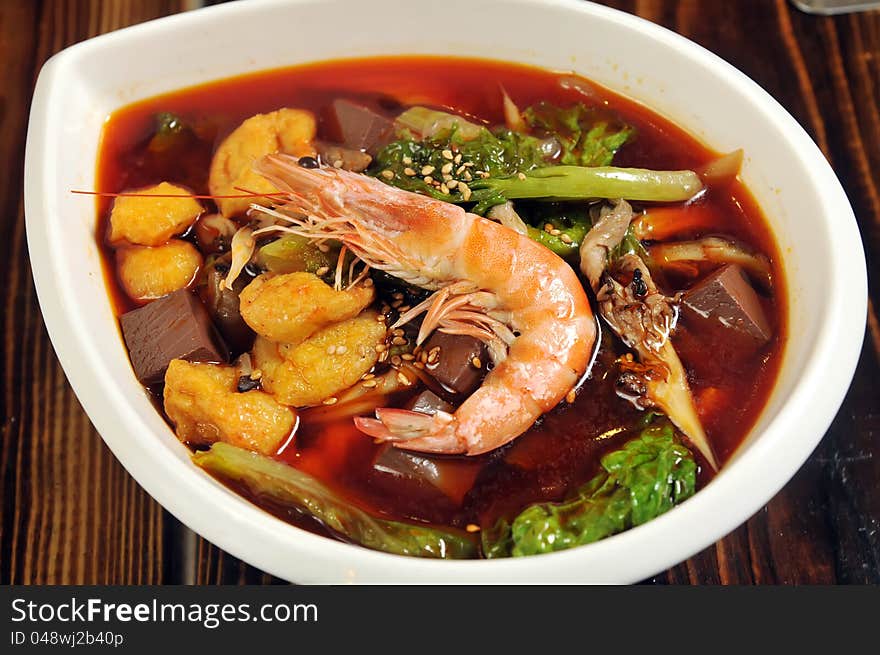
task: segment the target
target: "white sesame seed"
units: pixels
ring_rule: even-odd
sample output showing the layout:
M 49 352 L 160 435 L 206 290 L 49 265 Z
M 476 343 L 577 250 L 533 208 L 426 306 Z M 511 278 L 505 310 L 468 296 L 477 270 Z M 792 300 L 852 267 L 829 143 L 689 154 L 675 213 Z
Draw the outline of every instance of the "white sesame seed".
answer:
M 320 277 L 328 273 L 329 271 L 329 267 L 325 266 L 318 268 L 315 272 L 316 275 Z
M 394 178 L 394 172 L 387 169 L 381 172 L 382 177 L 388 180 L 390 180 Z
M 441 183 L 440 188 L 441 193 L 447 194 L 449 193 L 449 189 L 447 185 L 445 183 Z
M 422 176 L 426 176 L 429 175 L 434 172 L 435 168 L 434 166 L 430 165 L 426 165 L 422 167 L 420 172 Z
M 468 185 L 463 182 L 459 184 L 459 189 L 462 195 L 463 199 L 467 202 L 470 198 L 472 194 L 471 190 Z
M 473 177 L 469 171 L 465 171 L 462 177 L 464 181 L 469 182 L 473 180 Z
M 560 238 L 564 243 L 568 244 L 572 243 L 572 240 L 570 236 L 566 234 L 562 234 Z
M 410 176 L 411 177 L 416 175 L 416 171 L 410 167 L 406 167 L 403 172 L 406 176 Z
M 335 397 L 329 397 L 322 401 L 324 405 L 331 405 L 335 404 L 339 400 Z
M 441 168 L 441 173 L 444 174 L 450 174 L 453 168 L 453 164 L 450 162 L 446 164 Z
M 402 159 L 402 162 L 406 165 L 411 165 L 412 163 L 412 158 L 408 156 L 404 156 Z
M 456 155 L 455 154 L 454 160 L 453 160 L 455 164 L 459 164 L 460 163 L 462 159 L 462 155 L 460 153 Z
M 343 345 L 339 345 L 336 349 L 336 353 L 340 355 L 342 355 L 346 353 L 348 349 L 347 350 L 347 346 Z
M 365 388 L 372 388 L 377 386 L 377 381 L 373 379 L 370 379 L 363 382 L 362 385 Z
M 461 175 L 466 169 L 466 168 L 463 164 L 462 166 L 461 166 L 455 171 L 456 175 Z
M 446 182 L 446 186 L 450 189 L 455 189 L 458 184 L 458 180 L 452 179 L 451 179 Z
M 452 160 L 453 158 L 453 153 L 448 149 L 444 149 L 441 154 L 445 159 Z
M 404 337 L 396 336 L 391 341 L 392 345 L 404 345 L 408 342 L 407 341 Z
M 518 179 L 520 180 L 524 180 L 526 179 L 526 175 L 522 172 L 518 172 L 517 175 Z
M 333 167 L 338 169 L 342 167 L 343 163 L 343 161 L 341 160 L 335 160 L 332 165 L 333 165 Z
M 561 234 L 561 230 L 555 228 L 550 230 L 550 234 L 553 236 L 558 236 Z
M 423 178 L 425 183 L 430 185 L 431 184 L 435 181 L 433 179 L 431 176 L 427 176 Z
M 415 359 L 414 355 L 410 353 L 405 353 L 400 356 L 404 361 L 411 361 Z
M 332 346 L 328 346 L 326 350 L 327 354 L 332 355 L 336 353 L 336 346 L 334 345 L 330 345 Z
M 479 369 L 482 367 L 482 363 L 480 359 L 477 357 L 473 357 L 471 361 L 472 364 L 475 368 Z

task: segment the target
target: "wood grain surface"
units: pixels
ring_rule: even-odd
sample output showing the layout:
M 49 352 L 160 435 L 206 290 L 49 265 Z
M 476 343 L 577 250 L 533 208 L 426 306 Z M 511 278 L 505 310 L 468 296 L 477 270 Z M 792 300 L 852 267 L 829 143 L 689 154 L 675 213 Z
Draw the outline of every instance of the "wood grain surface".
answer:
M 48 57 L 72 43 L 131 24 L 192 7 L 193 0 L 0 0 L 0 147 L 6 166 L 0 179 L 0 287 L 4 346 L 0 355 L 2 438 L 0 445 L 0 584 L 80 583 L 115 584 L 146 583 L 255 584 L 280 582 L 191 534 L 141 490 L 114 459 L 79 406 L 54 355 L 41 318 L 30 273 L 23 220 L 22 167 L 30 97 L 38 71 Z M 614 0 L 603 2 L 668 27 L 707 47 L 753 78 L 791 112 L 817 142 L 842 181 L 856 211 L 867 255 L 871 298 L 875 300 L 880 279 L 880 59 L 880 11 L 830 17 L 805 15 L 783 0 Z M 855 379 L 841 410 L 822 443 L 789 484 L 745 524 L 708 549 L 646 582 L 668 584 L 880 583 L 880 315 L 874 302 L 870 303 L 865 342 Z

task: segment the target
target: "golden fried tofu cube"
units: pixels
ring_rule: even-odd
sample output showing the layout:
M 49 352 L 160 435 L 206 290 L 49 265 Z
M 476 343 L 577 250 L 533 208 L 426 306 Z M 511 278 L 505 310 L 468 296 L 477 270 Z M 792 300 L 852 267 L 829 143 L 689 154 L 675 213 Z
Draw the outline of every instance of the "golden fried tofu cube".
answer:
M 163 245 L 155 247 L 141 246 L 130 246 L 116 250 L 116 259 L 118 275 L 123 287 L 131 298 L 140 301 L 156 299 L 188 286 L 194 281 L 203 261 L 201 253 L 190 243 L 176 238 Z
M 163 182 L 157 185 L 137 191 L 139 196 L 121 196 L 115 199 L 111 212 L 109 240 L 114 243 L 126 241 L 132 244 L 148 246 L 160 246 L 172 237 L 186 231 L 203 211 L 202 205 L 191 197 L 155 197 L 159 195 L 174 195 L 187 196 L 190 192 L 184 188 Z
M 165 376 L 164 401 L 165 411 L 175 427 L 175 432 L 180 440 L 193 445 L 207 445 L 220 441 L 268 455 L 274 454 L 290 437 L 296 422 L 295 410 L 278 403 L 269 393 L 256 389 L 244 392 L 237 392 L 238 373 L 235 367 L 206 363 L 192 363 L 176 359 L 170 363 Z
M 356 316 L 373 301 L 375 294 L 374 287 L 361 284 L 338 291 L 313 274 L 304 271 L 279 275 L 262 275 L 250 283 L 240 294 L 240 311 L 243 319 L 256 333 L 273 341 L 297 344 L 325 326 Z
M 270 193 L 278 191 L 269 181 L 253 171 L 254 164 L 267 155 L 282 152 L 298 157 L 315 155 L 313 143 L 317 129 L 314 114 L 304 110 L 283 108 L 273 112 L 252 116 L 243 122 L 221 143 L 212 160 L 209 177 L 209 188 L 212 195 L 232 195 L 242 193 L 241 189 L 256 193 Z M 228 217 L 243 215 L 254 200 L 250 198 L 221 198 L 216 201 L 222 215 Z
M 252 352 L 255 364 L 261 371 L 263 388 L 274 395 L 280 402 L 294 406 L 316 405 L 357 383 L 376 364 L 378 357 L 376 346 L 385 340 L 385 323 L 377 320 L 378 314 L 373 311 L 366 311 L 358 316 L 324 328 L 299 344 L 279 344 L 258 336 Z

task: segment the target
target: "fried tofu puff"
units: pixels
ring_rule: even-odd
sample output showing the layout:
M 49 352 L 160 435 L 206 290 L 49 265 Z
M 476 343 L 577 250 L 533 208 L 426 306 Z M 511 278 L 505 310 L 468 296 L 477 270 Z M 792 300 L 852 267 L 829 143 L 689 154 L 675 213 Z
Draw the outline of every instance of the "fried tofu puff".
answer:
M 254 164 L 268 154 L 282 152 L 298 157 L 315 155 L 314 141 L 317 129 L 314 114 L 304 110 L 284 108 L 267 114 L 258 114 L 245 120 L 221 143 L 212 160 L 209 177 L 209 187 L 211 195 L 228 195 L 241 194 L 243 189 L 248 192 L 269 193 L 278 191 L 269 181 L 253 171 Z M 243 216 L 252 202 L 252 198 L 218 198 L 216 202 L 223 217 Z
M 119 278 L 124 288 L 130 297 L 139 301 L 153 300 L 188 286 L 194 281 L 203 261 L 202 255 L 191 243 L 177 239 L 172 239 L 167 243 L 158 247 L 138 246 L 130 246 L 116 250 L 116 259 Z
M 179 439 L 193 445 L 208 445 L 219 441 L 269 455 L 275 453 L 290 436 L 296 421 L 296 411 L 277 402 L 272 395 L 257 389 L 244 392 L 237 392 L 238 372 L 235 367 L 206 363 L 192 363 L 177 359 L 171 361 L 165 376 L 164 407 Z
M 384 342 L 386 331 L 384 322 L 377 321 L 378 312 L 366 311 L 360 315 L 324 328 L 298 344 L 277 343 L 258 336 L 252 352 L 255 367 L 260 368 L 263 388 L 274 395 L 279 402 L 297 407 L 318 405 L 355 384 L 376 364 L 379 354 L 376 347 Z
M 173 237 L 186 231 L 203 211 L 203 207 L 193 198 L 189 196 L 190 192 L 186 189 L 166 182 L 157 185 L 138 190 L 138 196 L 121 196 L 115 199 L 111 210 L 109 240 L 113 244 L 124 242 L 145 246 L 160 246 Z
M 339 292 L 312 273 L 295 272 L 276 276 L 263 275 L 251 282 L 240 294 L 240 311 L 244 320 L 256 333 L 273 341 L 296 344 L 327 325 L 355 317 L 374 300 L 375 288 L 362 283 Z

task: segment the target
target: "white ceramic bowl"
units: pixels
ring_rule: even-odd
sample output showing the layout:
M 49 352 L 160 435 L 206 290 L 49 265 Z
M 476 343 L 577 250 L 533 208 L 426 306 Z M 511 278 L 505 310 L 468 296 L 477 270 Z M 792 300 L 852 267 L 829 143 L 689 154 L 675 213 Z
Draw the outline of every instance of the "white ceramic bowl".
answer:
M 456 583 L 629 582 L 645 578 L 701 550 L 745 521 L 784 485 L 816 446 L 838 409 L 850 381 L 862 343 L 867 296 L 864 257 L 856 222 L 841 186 L 818 149 L 791 116 L 751 80 L 714 55 L 674 33 L 630 15 L 580 1 L 496 0 L 415 1 L 270 0 L 235 3 L 146 23 L 78 44 L 53 57 L 42 69 L 35 92 L 27 141 L 25 189 L 28 243 L 42 311 L 57 354 L 76 393 L 106 443 L 135 479 L 182 522 L 232 554 L 273 574 L 296 582 L 433 582 Z M 581 73 L 670 117 L 719 152 L 744 147 L 743 177 L 769 219 L 785 259 L 790 307 L 790 332 L 779 381 L 759 421 L 735 456 L 708 486 L 678 508 L 645 525 L 594 544 L 559 553 L 519 559 L 451 562 L 392 556 L 320 537 L 283 523 L 233 493 L 195 467 L 132 374 L 106 292 L 94 236 L 94 203 L 68 191 L 93 188 L 98 141 L 106 115 L 129 102 L 205 81 L 263 69 L 327 59 L 388 54 L 462 55 L 507 60 Z

